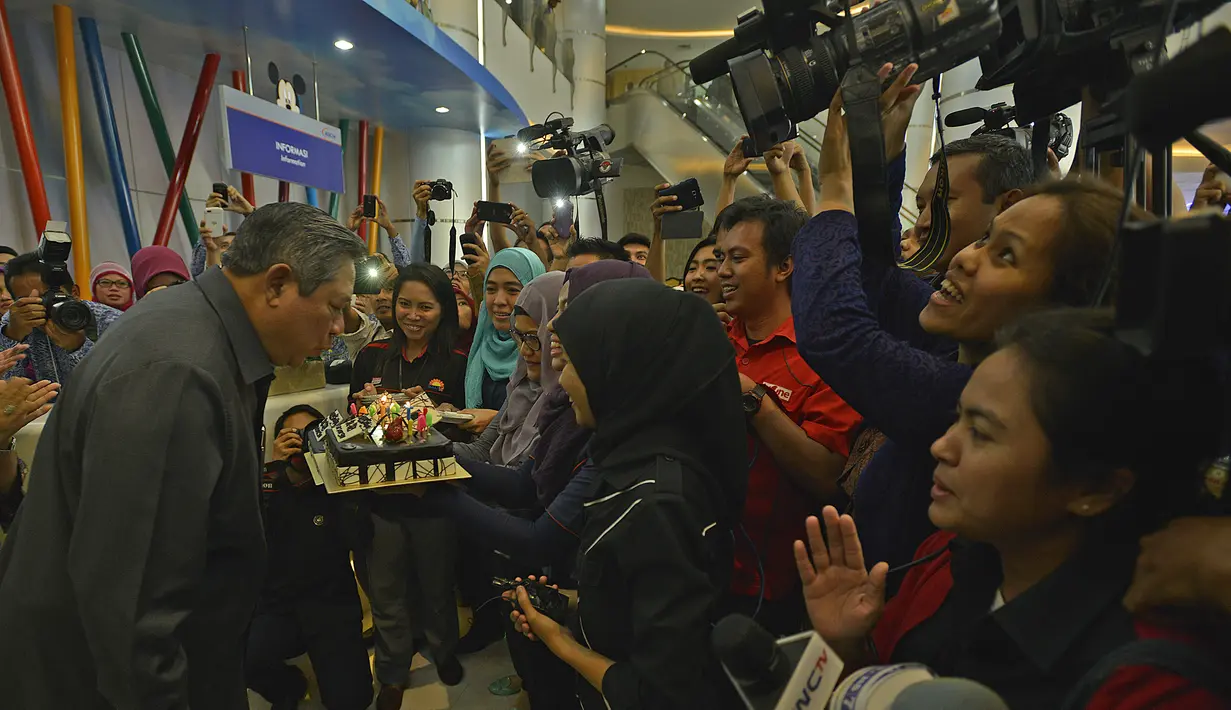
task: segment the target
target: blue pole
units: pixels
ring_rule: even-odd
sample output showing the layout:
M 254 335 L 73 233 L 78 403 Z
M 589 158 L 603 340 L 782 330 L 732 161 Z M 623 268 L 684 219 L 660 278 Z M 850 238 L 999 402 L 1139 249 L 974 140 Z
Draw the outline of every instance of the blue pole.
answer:
M 316 189 L 312 187 L 305 187 L 306 199 L 307 204 L 319 208 L 318 194 Z
M 95 19 L 80 17 L 79 22 L 103 139 L 127 247 L 131 258 L 142 246 L 128 181 L 103 58 Z

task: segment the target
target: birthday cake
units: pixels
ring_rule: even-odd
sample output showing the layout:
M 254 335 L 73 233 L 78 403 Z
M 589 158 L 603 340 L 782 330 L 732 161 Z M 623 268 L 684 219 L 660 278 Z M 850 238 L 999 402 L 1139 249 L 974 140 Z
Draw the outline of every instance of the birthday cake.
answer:
M 468 477 L 454 462 L 451 441 L 432 427 L 443 419 L 426 396 L 413 399 L 381 395 L 352 405 L 348 417 L 335 410 L 307 435 L 307 458 L 314 475 L 331 492 L 369 487 Z

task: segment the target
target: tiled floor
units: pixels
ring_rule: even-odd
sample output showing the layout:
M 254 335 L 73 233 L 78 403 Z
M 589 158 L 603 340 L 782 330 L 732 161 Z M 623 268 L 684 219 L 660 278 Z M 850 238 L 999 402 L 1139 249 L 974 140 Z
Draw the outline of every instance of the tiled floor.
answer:
M 411 686 L 404 695 L 402 710 L 507 710 L 516 707 L 516 697 L 500 697 L 490 694 L 487 687 L 494 680 L 512 673 L 513 669 L 504 643 L 498 641 L 479 653 L 461 658 L 466 673 L 462 684 L 450 688 L 439 682 L 434 667 L 420 655 L 416 656 L 411 667 Z M 269 710 L 269 704 L 249 690 L 249 710 Z M 323 706 L 311 700 L 305 700 L 299 704 L 299 710 L 323 710 Z M 296 661 L 308 672 L 306 657 Z M 308 693 L 314 696 L 314 687 Z

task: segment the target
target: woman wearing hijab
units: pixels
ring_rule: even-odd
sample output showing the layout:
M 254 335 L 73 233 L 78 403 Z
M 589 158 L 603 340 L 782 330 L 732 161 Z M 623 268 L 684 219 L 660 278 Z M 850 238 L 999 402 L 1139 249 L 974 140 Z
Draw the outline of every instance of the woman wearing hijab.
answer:
M 534 279 L 521 293 L 513 310 L 514 320 L 510 331 L 518 347 L 519 356 L 514 373 L 508 384 L 505 404 L 494 421 L 474 443 L 455 444 L 455 454 L 471 461 L 516 467 L 530 454 L 539 437 L 537 421 L 545 403 L 545 396 L 558 388 L 558 373 L 549 366 L 544 368 L 542 362 L 543 344 L 549 341 L 548 323 L 556 315 L 559 293 L 564 283 L 565 273 L 551 272 Z
M 511 558 L 515 568 L 524 572 L 550 566 L 561 576 L 568 577 L 576 552 L 586 496 L 594 481 L 594 468 L 588 465 L 584 450 L 592 433 L 577 424 L 566 392 L 556 386 L 540 396 L 541 411 L 535 419 L 540 439 L 518 468 L 466 462 L 470 474 L 469 492 L 453 486 L 430 486 L 424 501 L 434 513 L 449 515 L 458 522 L 458 529 L 475 546 L 496 547 Z M 508 636 L 509 651 L 533 710 L 570 710 L 577 707 L 570 668 L 542 647 L 516 635 Z M 615 279 L 651 280 L 651 273 L 637 264 L 607 260 L 568 271 L 559 290 L 556 316 L 566 308 L 570 291 L 574 298 L 600 282 Z M 565 356 L 551 330 L 551 318 L 540 323 L 541 352 L 549 353 L 554 378 L 566 365 Z M 516 516 L 510 509 L 538 511 L 537 517 Z M 505 508 L 477 500 L 472 493 Z
M 133 279 L 128 270 L 118 263 L 109 261 L 98 264 L 90 273 L 90 289 L 95 301 L 124 312 L 132 306 L 135 300 L 134 296 Z
M 507 386 L 516 366 L 518 347 L 511 334 L 513 308 L 524 286 L 545 272 L 542 262 L 532 251 L 520 248 L 510 248 L 499 251 L 491 260 L 485 276 L 485 295 L 479 312 L 466 375 L 466 412 L 474 415 L 474 420 L 462 427 L 473 433 L 480 433 L 490 424 L 504 404 Z
M 138 250 L 131 260 L 134 287 L 138 301 L 149 293 L 192 280 L 188 268 L 180 255 L 168 247 L 153 245 Z
M 554 325 L 568 362 L 560 377 L 579 423 L 594 431 L 588 450 L 599 473 L 588 499 L 577 564 L 578 608 L 571 633 L 530 606 L 524 587 L 516 591 L 521 611 L 512 612 L 516 625 L 529 638 L 540 640 L 584 679 L 576 688 L 583 708 L 619 710 L 729 706 L 729 685 L 708 645 L 716 605 L 732 570 L 731 533 L 742 513 L 747 477 L 747 452 L 742 443 L 746 425 L 740 404 L 738 373 L 722 327 L 705 301 L 648 281 L 628 280 L 602 284 L 573 299 Z

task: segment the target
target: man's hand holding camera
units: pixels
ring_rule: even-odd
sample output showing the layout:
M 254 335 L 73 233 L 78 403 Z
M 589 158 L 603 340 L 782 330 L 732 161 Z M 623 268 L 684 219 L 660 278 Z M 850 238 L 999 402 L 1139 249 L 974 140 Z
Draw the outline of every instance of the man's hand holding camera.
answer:
M 9 312 L 9 322 L 5 330 L 5 334 L 9 339 L 20 342 L 26 339 L 35 329 L 44 327 L 47 322 L 47 312 L 37 288 L 29 296 L 19 299 L 14 303 Z
M 295 429 L 287 428 L 280 431 L 273 443 L 272 459 L 276 461 L 287 461 L 294 455 L 302 453 L 303 441 L 299 431 Z

